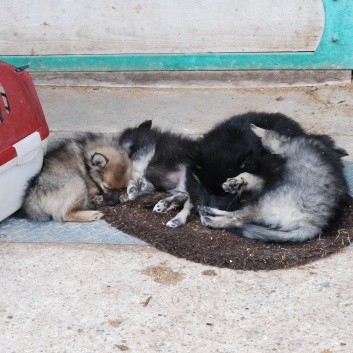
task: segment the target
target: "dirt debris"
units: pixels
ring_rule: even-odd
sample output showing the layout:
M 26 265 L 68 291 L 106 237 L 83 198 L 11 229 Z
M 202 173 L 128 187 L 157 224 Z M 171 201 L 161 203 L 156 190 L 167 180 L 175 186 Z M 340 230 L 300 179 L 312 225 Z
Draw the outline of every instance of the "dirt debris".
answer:
M 346 209 L 344 218 L 340 223 L 334 225 L 322 235 L 316 239 L 302 243 L 285 243 L 279 244 L 262 242 L 241 237 L 227 231 L 210 229 L 203 226 L 197 216 L 183 227 L 171 229 L 165 226 L 166 222 L 174 216 L 177 211 L 165 214 L 152 213 L 153 206 L 166 194 L 157 193 L 150 195 L 146 195 L 133 202 L 124 203 L 114 207 L 100 206 L 99 209 L 105 213 L 104 219 L 113 226 L 126 233 L 145 241 L 160 250 L 188 260 L 207 265 L 242 270 L 267 270 L 284 269 L 301 266 L 340 251 L 350 244 L 353 239 L 353 201 Z M 175 284 L 183 279 L 183 274 L 174 271 L 164 264 L 145 269 L 144 274 L 151 276 L 156 282 L 167 285 Z

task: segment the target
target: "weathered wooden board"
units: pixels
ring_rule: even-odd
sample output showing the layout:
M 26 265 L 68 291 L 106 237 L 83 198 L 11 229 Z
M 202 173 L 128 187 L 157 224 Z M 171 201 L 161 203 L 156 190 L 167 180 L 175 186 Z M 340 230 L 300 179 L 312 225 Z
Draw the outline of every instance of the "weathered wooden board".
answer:
M 208 53 L 313 52 L 317 47 L 323 34 L 325 18 L 322 0 L 291 0 L 287 1 L 277 0 L 225 0 L 221 1 L 209 0 L 97 0 L 93 1 L 75 0 L 39 0 L 33 1 L 19 0 L 3 2 L 0 14 L 0 55 L 9 55 L 110 54 L 171 53 Z

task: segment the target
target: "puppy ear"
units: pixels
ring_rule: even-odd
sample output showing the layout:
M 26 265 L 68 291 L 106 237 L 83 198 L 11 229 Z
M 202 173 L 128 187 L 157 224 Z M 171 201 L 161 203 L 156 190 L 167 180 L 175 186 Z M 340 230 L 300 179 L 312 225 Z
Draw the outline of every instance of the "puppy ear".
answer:
M 99 153 L 95 153 L 95 154 L 91 156 L 91 161 L 92 165 L 101 168 L 105 168 L 108 162 L 108 159 L 103 155 Z
M 335 151 L 338 157 L 344 157 L 349 155 L 347 151 L 344 149 L 339 147 L 335 147 Z
M 339 158 L 344 157 L 349 155 L 347 151 L 344 149 L 340 147 L 336 146 L 335 142 L 330 136 L 326 135 L 322 135 L 312 134 L 311 136 L 318 139 L 322 142 L 328 147 L 332 148 L 335 152 Z
M 266 131 L 266 130 L 259 127 L 254 124 L 250 124 L 251 129 L 255 134 L 256 135 L 261 138 L 265 136 L 264 135 Z
M 145 121 L 138 126 L 138 129 L 151 129 L 152 125 L 152 120 L 147 120 Z

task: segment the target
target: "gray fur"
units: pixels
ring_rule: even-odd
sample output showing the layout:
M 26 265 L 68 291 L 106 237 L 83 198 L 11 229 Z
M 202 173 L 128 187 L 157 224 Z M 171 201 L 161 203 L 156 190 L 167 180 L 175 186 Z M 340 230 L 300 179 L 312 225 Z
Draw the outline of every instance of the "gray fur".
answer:
M 285 166 L 282 180 L 274 187 L 268 190 L 263 190 L 258 199 L 245 206 L 240 210 L 232 212 L 221 211 L 206 207 L 200 209 L 201 220 L 204 225 L 216 228 L 236 229 L 244 237 L 266 241 L 285 242 L 283 241 L 299 242 L 309 240 L 318 236 L 331 222 L 342 214 L 343 207 L 349 195 L 349 189 L 343 171 L 340 155 L 337 148 L 329 137 L 312 135 L 295 137 L 284 137 L 273 131 L 261 129 L 253 126 L 253 131 L 261 138 L 263 146 L 272 153 L 281 155 L 285 160 Z M 229 178 L 222 187 L 228 192 L 241 192 L 242 187 L 250 185 L 249 175 L 243 173 L 234 178 Z M 260 185 L 256 183 L 256 188 Z

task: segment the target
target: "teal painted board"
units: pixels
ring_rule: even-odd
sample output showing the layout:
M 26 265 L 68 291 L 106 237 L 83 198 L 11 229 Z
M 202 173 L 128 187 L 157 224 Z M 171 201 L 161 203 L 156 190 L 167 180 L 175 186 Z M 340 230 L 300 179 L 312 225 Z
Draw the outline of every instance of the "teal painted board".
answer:
M 180 70 L 264 70 L 279 69 L 287 70 L 310 69 L 353 69 L 353 0 L 323 0 L 325 15 L 325 27 L 321 41 L 315 52 L 277 53 L 221 53 L 199 54 L 146 54 L 102 55 L 73 55 L 51 56 L 0 56 L 0 60 L 5 61 L 17 66 L 28 64 L 31 71 L 157 71 Z

